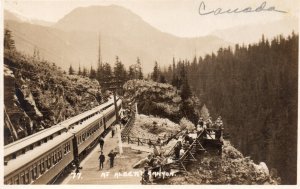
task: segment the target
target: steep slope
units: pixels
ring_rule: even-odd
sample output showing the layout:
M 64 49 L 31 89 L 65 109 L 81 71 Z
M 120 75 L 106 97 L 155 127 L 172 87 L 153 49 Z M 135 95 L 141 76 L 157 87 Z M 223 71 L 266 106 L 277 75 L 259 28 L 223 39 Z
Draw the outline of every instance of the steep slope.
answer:
M 76 115 L 98 105 L 101 100 L 100 87 L 98 82 L 87 78 L 64 74 L 61 70 L 54 65 L 44 61 L 40 61 L 34 58 L 26 56 L 14 51 L 9 51 L 5 50 L 4 57 L 4 107 L 5 111 L 4 138 L 5 144 L 9 143 L 34 133 L 45 128 L 50 127 L 63 120 Z
M 77 68 L 79 63 L 88 67 L 92 66 L 96 67 L 98 49 L 99 33 L 101 34 L 101 41 L 102 59 L 111 63 L 115 63 L 115 56 L 118 55 L 123 63 L 128 66 L 136 62 L 136 58 L 140 57 L 145 72 L 151 71 L 155 60 L 159 62 L 161 66 L 166 65 L 172 62 L 172 57 L 176 55 L 177 58 L 188 59 L 194 57 L 197 50 L 197 55 L 203 55 L 216 50 L 221 46 L 227 46 L 230 44 L 214 36 L 210 36 L 195 38 L 181 38 L 165 33 L 159 31 L 145 22 L 138 16 L 126 9 L 118 6 L 91 6 L 93 7 L 78 8 L 72 11 L 51 27 L 43 27 L 32 24 L 24 23 L 8 20 L 5 21 L 5 25 L 15 33 L 17 49 L 29 54 L 33 54 L 34 47 L 38 48 L 45 59 L 57 62 L 58 65 L 64 69 L 68 68 L 70 64 Z

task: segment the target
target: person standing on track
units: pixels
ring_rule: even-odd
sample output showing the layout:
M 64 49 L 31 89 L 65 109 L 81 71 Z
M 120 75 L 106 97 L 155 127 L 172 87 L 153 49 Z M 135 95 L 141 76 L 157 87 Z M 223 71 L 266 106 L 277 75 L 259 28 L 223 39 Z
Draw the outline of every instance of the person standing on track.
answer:
M 100 150 L 103 151 L 104 141 L 103 137 L 101 135 L 98 141 L 100 146 Z
M 99 162 L 100 162 L 99 166 L 99 170 L 103 169 L 103 167 L 105 160 L 105 156 L 104 156 L 102 151 L 101 150 L 101 155 L 99 157 Z

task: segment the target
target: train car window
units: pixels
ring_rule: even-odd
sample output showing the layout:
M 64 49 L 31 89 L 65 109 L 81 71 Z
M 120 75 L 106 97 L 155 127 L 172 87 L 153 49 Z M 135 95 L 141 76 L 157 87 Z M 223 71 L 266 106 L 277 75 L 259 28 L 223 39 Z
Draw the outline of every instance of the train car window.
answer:
M 16 159 L 16 154 L 14 152 L 12 155 L 12 159 Z
M 25 148 L 20 151 L 22 152 L 20 153 L 25 154 L 26 150 Z
M 48 165 L 47 157 L 45 157 L 44 160 L 44 165 L 43 163 L 44 169 L 45 172 L 47 169 L 47 163 Z
M 44 159 L 41 160 L 40 169 L 40 173 L 43 174 L 45 170 L 45 164 Z
M 51 141 L 53 139 L 53 135 L 50 135 L 49 139 L 50 138 Z
M 67 152 L 67 147 L 65 143 L 64 145 L 64 154 L 68 153 Z
M 40 174 L 42 174 L 42 163 L 40 161 L 38 165 L 39 167 Z
M 47 138 L 46 138 L 43 140 L 45 144 L 46 142 L 47 144 Z
M 70 151 L 71 147 L 70 146 L 70 142 L 68 142 L 68 153 Z
M 53 154 L 52 152 L 52 158 L 53 166 L 56 162 L 56 159 L 54 153 L 55 155 L 55 151 Z
M 33 170 L 32 178 L 34 181 L 37 177 L 38 172 L 37 169 L 37 165 L 34 165 Z
M 20 184 L 19 175 L 15 176 L 14 180 L 14 184 Z
M 41 162 L 39 161 L 37 165 L 38 169 L 39 168 L 38 170 L 40 173 L 41 169 Z
M 28 184 L 29 182 L 29 171 L 26 171 L 25 174 L 25 184 Z
M 33 145 L 30 145 L 29 149 L 32 150 L 33 149 Z
M 37 144 L 37 146 L 40 146 L 41 145 L 41 141 L 38 141 Z
M 59 162 L 62 158 L 61 150 L 59 150 L 58 153 L 58 160 Z
M 22 184 L 25 184 L 25 175 L 23 171 L 20 175 L 21 180 Z
M 31 177 L 32 175 L 31 179 L 32 181 L 35 180 L 35 176 L 34 169 L 31 169 Z
M 55 152 L 54 157 L 54 164 L 56 164 L 58 160 L 58 152 Z
M 48 156 L 47 164 L 47 168 L 50 169 L 51 165 L 51 156 Z

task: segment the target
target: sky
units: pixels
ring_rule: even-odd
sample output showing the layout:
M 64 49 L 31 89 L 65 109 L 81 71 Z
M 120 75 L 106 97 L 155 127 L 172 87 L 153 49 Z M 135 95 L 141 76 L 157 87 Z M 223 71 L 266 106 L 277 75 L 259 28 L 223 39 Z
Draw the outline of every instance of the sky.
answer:
M 194 37 L 208 35 L 216 30 L 220 30 L 242 25 L 257 24 L 262 24 L 288 18 L 292 16 L 295 17 L 299 15 L 300 1 L 298 0 L 265 0 L 266 4 L 266 8 L 268 7 L 275 6 L 277 10 L 282 10 L 288 13 L 273 12 L 268 11 L 252 13 L 227 14 L 217 15 L 199 15 L 199 7 L 202 1 L 204 3 L 207 11 L 213 10 L 220 8 L 224 10 L 237 8 L 242 9 L 249 7 L 249 6 L 255 9 L 265 1 L 263 0 L 5 0 L 3 8 L 32 19 L 36 19 L 54 22 L 57 21 L 74 9 L 78 7 L 85 7 L 95 5 L 109 5 L 113 4 L 125 7 L 140 16 L 144 20 L 153 26 L 164 32 L 170 33 L 177 36 L 184 37 Z

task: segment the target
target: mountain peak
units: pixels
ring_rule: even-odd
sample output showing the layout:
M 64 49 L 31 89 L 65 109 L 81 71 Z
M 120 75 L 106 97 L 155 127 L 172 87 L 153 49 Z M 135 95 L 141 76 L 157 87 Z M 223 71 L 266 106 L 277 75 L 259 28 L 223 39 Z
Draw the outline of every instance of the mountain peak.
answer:
M 99 6 L 79 7 L 75 9 L 61 19 L 56 23 L 54 27 L 60 29 L 72 31 L 76 30 L 85 31 L 94 31 L 109 30 L 114 29 L 119 26 L 126 26 L 128 29 L 133 26 L 137 23 L 141 24 L 145 24 L 140 17 L 129 10 L 123 7 L 115 5 L 110 5 L 108 6 Z

